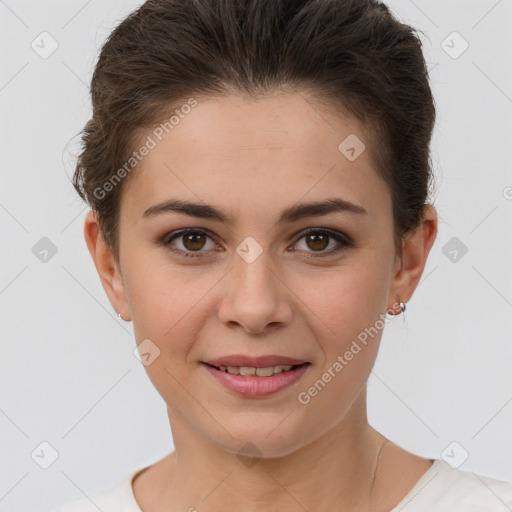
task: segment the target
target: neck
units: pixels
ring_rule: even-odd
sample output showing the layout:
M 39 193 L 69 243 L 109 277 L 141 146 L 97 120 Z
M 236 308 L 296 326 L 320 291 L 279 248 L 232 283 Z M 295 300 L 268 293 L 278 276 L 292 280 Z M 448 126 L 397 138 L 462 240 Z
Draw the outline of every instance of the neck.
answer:
M 222 510 L 226 503 L 236 504 L 236 508 L 249 512 L 265 510 L 324 510 L 328 507 L 341 512 L 345 511 L 368 510 L 378 457 L 384 438 L 368 424 L 366 414 L 366 395 L 364 390 L 341 422 L 313 442 L 282 457 L 246 459 L 242 461 L 238 454 L 225 450 L 190 428 L 177 417 L 170 417 L 174 442 L 177 450 L 164 459 L 158 476 L 154 479 L 155 503 L 144 502 L 140 504 L 152 511 L 169 510 L 200 510 L 204 512 Z

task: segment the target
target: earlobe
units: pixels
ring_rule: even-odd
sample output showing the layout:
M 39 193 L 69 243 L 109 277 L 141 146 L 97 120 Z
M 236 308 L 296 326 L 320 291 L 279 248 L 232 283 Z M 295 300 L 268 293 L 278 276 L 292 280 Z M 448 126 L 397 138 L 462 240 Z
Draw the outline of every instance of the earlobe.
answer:
M 125 287 L 121 273 L 113 254 L 112 250 L 105 241 L 100 230 L 96 211 L 90 209 L 86 215 L 84 222 L 84 237 L 104 289 L 116 313 L 121 315 L 123 319 L 130 319 L 130 314 L 126 298 Z
M 390 295 L 393 299 L 393 303 L 400 302 L 408 302 L 413 294 L 422 276 L 427 260 L 430 251 L 437 235 L 437 213 L 433 206 L 429 205 L 425 207 L 422 223 L 413 233 L 406 236 L 402 244 L 403 249 L 402 256 L 393 279 Z M 388 305 L 388 308 L 393 309 L 393 305 Z

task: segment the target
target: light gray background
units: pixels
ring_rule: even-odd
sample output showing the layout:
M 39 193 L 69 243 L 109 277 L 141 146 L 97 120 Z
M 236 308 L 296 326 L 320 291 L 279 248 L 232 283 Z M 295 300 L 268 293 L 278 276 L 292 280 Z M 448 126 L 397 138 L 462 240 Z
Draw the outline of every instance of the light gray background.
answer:
M 86 208 L 70 184 L 78 133 L 91 114 L 87 88 L 100 46 L 113 27 L 141 2 L 112 0 L 68 1 L 0 0 L 1 67 L 0 71 L 1 143 L 0 227 L 1 231 L 0 318 L 2 332 L 0 362 L 0 509 L 4 511 L 46 510 L 61 503 L 109 487 L 131 471 L 154 462 L 173 449 L 165 405 L 132 352 L 136 346 L 131 325 L 118 320 L 107 300 L 84 241 L 82 230 Z M 406 450 L 437 459 L 454 440 L 456 457 L 466 450 L 470 456 L 459 468 L 512 482 L 512 235 L 512 168 L 509 156 L 512 137 L 512 0 L 396 0 L 387 2 L 402 20 L 426 32 L 425 49 L 439 114 L 432 148 L 439 189 L 434 201 L 440 217 L 439 233 L 421 282 L 405 313 L 386 327 L 377 363 L 369 381 L 369 418 L 372 425 Z M 48 31 L 60 47 L 45 60 L 30 47 L 42 31 Z M 58 250 L 45 264 L 31 250 L 42 237 L 48 237 Z M 454 262 L 442 250 L 454 236 L 469 249 Z M 41 442 L 50 443 L 60 456 L 47 470 L 37 465 L 51 452 Z M 452 58 L 441 46 L 446 39 L 452 53 L 462 49 L 456 30 L 470 45 L 459 58 Z

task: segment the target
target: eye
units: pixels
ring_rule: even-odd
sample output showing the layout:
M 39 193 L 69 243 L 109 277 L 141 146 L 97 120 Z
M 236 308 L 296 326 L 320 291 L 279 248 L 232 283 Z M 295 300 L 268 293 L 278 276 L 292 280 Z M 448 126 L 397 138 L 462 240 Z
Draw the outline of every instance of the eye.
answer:
M 209 233 L 201 229 L 185 229 L 173 232 L 163 237 L 160 243 L 171 251 L 185 257 L 198 257 L 202 255 L 193 253 L 201 253 L 204 248 L 212 250 L 216 249 L 217 245 Z M 208 248 L 208 239 L 212 242 Z M 171 243 L 176 239 L 179 243 Z
M 184 257 L 201 257 L 203 253 L 209 250 L 219 251 L 218 246 L 209 232 L 203 229 L 193 229 L 189 228 L 172 232 L 164 236 L 158 243 L 172 252 Z M 309 254 L 308 257 L 324 257 L 339 253 L 355 246 L 351 239 L 342 233 L 328 228 L 311 228 L 301 233 L 302 236 L 295 242 L 293 251 L 295 251 L 300 241 L 304 239 L 304 247 L 298 249 L 308 253 L 320 253 L 318 254 Z M 334 249 L 325 250 L 334 244 Z M 333 240 L 339 243 L 331 244 Z
M 294 245 L 295 248 L 299 243 L 299 242 L 304 239 L 303 249 L 307 252 L 319 253 L 321 254 L 311 254 L 310 257 L 322 257 L 340 253 L 355 245 L 350 238 L 342 233 L 326 228 L 311 228 L 301 234 L 302 235 Z M 336 248 L 336 244 L 331 244 L 332 240 L 338 241 L 338 245 Z M 331 246 L 331 250 L 325 250 L 330 246 Z M 334 250 L 332 247 L 334 245 Z

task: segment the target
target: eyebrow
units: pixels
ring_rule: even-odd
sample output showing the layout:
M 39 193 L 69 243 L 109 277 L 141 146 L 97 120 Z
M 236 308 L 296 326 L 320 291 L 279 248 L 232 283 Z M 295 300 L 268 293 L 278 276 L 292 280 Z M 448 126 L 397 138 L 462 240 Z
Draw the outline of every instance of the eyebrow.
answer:
M 290 223 L 308 217 L 317 217 L 336 212 L 348 212 L 363 215 L 367 215 L 368 211 L 362 207 L 351 202 L 340 198 L 332 198 L 322 201 L 295 204 L 281 212 L 279 223 Z M 143 214 L 142 218 L 150 218 L 166 213 L 173 212 L 199 218 L 217 221 L 231 225 L 234 223 L 234 219 L 214 206 L 175 199 L 171 199 L 150 207 Z

